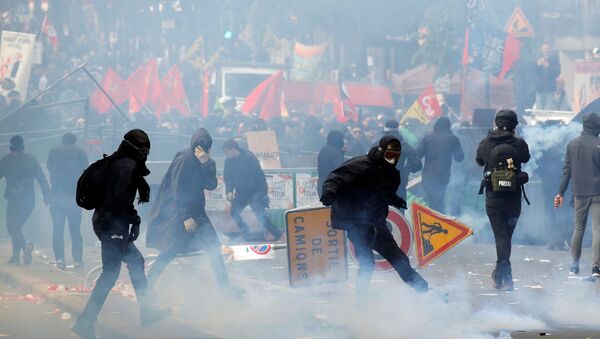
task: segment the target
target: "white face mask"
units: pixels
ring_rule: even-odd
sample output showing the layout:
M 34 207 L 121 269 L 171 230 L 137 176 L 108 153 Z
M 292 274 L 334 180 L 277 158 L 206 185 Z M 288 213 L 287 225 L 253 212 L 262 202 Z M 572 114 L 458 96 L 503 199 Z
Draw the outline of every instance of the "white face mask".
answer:
M 390 164 L 395 165 L 397 161 L 397 160 L 398 159 L 394 158 L 389 159 L 384 157 L 385 161 L 389 163 Z

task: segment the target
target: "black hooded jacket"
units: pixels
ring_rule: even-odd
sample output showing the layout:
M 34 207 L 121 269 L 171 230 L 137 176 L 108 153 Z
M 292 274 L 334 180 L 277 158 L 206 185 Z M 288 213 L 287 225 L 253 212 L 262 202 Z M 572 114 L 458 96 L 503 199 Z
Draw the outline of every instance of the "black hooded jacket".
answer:
M 205 129 L 200 129 L 193 135 L 190 147 L 177 153 L 163 179 L 157 196 L 150 213 L 146 241 L 146 246 L 164 251 L 175 245 L 181 245 L 178 252 L 183 253 L 193 252 L 199 249 L 197 242 L 184 241 L 198 233 L 190 234 L 185 231 L 184 221 L 190 218 L 194 219 L 199 227 L 210 222 L 205 212 L 205 190 L 213 190 L 217 187 L 216 168 L 215 160 L 211 159 L 205 164 L 201 164 L 194 155 L 194 148 L 199 145 L 207 152 L 210 148 L 213 140 Z
M 241 199 L 251 198 L 256 193 L 268 194 L 266 178 L 258 160 L 254 154 L 247 150 L 240 148 L 238 156 L 231 158 L 227 158 L 224 163 L 224 179 L 227 193 L 235 191 L 235 196 Z
M 441 184 L 448 184 L 449 182 L 452 164 L 452 159 L 460 163 L 464 158 L 464 153 L 458 138 L 450 131 L 450 122 L 448 118 L 440 118 L 434 125 L 433 133 L 426 135 L 420 144 L 417 150 L 417 155 L 418 159 L 425 158 L 423 170 L 423 181 L 438 182 Z
M 396 138 L 400 140 L 402 149 L 402 153 L 400 158 L 396 166 L 400 173 L 401 183 L 398 189 L 397 194 L 404 199 L 406 199 L 407 193 L 407 186 L 410 173 L 414 173 L 420 171 L 422 168 L 422 164 L 415 151 L 414 148 L 404 141 L 399 132 L 392 131 L 390 132 L 383 132 L 382 136 L 388 135 Z
M 344 161 L 344 153 L 343 149 L 344 143 L 344 133 L 337 131 L 331 131 L 327 137 L 327 144 L 323 146 L 318 155 L 317 160 L 318 177 L 317 188 L 320 197 L 322 193 L 322 186 L 325 179 L 330 173 L 341 165 Z
M 488 136 L 480 142 L 477 150 L 476 161 L 478 165 L 484 167 L 484 172 L 490 171 L 493 167 L 493 160 L 491 159 L 492 151 L 497 145 L 506 144 L 513 146 L 517 153 L 517 158 L 512 160 L 519 171 L 523 163 L 527 163 L 530 159 L 530 155 L 527 143 L 523 139 L 515 137 L 512 132 L 508 131 L 494 129 L 489 131 Z M 487 183 L 486 190 L 488 197 L 511 197 L 519 199 L 521 194 L 520 190 L 516 192 L 492 192 L 491 183 Z
M 102 202 L 94 211 L 92 221 L 95 232 L 106 232 L 124 235 L 129 235 L 129 225 L 140 221 L 134 205 L 135 197 L 139 191 L 139 202 L 148 202 L 150 189 L 144 177 L 151 173 L 145 165 L 150 145 L 147 135 L 142 130 L 133 130 L 127 134 L 117 150 L 111 157 L 107 186 L 103 194 Z M 147 146 L 146 151 L 142 151 L 140 146 Z
M 333 201 L 331 213 L 332 228 L 345 229 L 359 225 L 372 225 L 378 227 L 385 227 L 386 219 L 389 205 L 400 207 L 404 201 L 395 194 L 400 183 L 400 175 L 394 165 L 386 162 L 383 157 L 383 151 L 391 141 L 400 141 L 392 136 L 385 136 L 381 139 L 378 147 L 373 147 L 367 155 L 356 157 L 347 161 L 330 173 L 323 185 L 323 194 L 322 201 Z

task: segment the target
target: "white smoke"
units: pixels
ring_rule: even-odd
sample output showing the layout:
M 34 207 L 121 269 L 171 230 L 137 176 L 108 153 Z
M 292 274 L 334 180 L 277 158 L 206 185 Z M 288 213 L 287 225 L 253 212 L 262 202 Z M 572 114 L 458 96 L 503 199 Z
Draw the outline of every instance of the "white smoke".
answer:
M 550 126 L 546 127 L 538 125 L 525 127 L 522 131 L 523 138 L 528 144 L 531 157 L 530 161 L 524 166 L 525 171 L 527 171 L 531 174 L 535 173 L 540 165 L 539 162 L 545 151 L 557 147 L 564 151 L 569 141 L 579 135 L 582 130 L 582 126 L 580 123 L 572 122 L 570 124 L 563 126 Z M 557 161 L 562 161 L 558 155 L 557 156 Z

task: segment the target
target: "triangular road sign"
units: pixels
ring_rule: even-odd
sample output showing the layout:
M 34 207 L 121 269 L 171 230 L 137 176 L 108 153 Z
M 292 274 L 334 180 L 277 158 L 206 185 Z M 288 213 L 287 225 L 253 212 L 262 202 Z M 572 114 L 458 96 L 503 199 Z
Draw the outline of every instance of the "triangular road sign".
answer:
M 517 6 L 514 10 L 507 23 L 504 29 L 504 31 L 516 37 L 530 37 L 534 36 L 534 30 L 525 15 L 523 11 Z
M 412 202 L 412 218 L 414 230 L 415 244 L 417 262 L 418 266 L 422 268 L 443 254 L 473 233 L 472 229 L 459 222 L 457 219 L 446 216 L 422 205 Z

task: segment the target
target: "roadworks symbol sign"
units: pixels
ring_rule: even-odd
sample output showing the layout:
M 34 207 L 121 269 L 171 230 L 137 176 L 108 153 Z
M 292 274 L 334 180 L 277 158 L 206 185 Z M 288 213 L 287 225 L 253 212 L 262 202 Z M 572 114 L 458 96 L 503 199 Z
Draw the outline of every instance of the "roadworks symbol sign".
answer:
M 425 206 L 412 202 L 412 218 L 414 230 L 415 244 L 415 251 L 417 263 L 420 268 L 424 267 L 443 254 L 473 233 L 472 229 L 463 224 L 456 219 L 439 213 Z
M 521 8 L 517 6 L 514 10 L 505 27 L 504 31 L 516 37 L 530 37 L 534 36 L 534 30 Z

